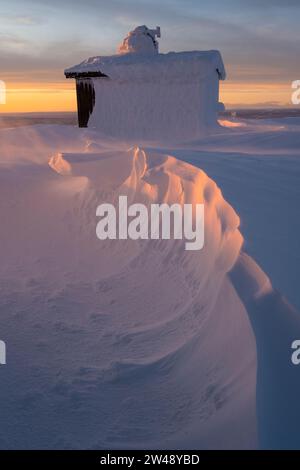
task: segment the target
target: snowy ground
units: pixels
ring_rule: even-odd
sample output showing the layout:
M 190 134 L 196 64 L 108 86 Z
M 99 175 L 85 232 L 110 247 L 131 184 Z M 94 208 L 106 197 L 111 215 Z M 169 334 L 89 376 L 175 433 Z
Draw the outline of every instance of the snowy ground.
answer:
M 1 258 L 0 274 L 1 302 L 0 338 L 7 343 L 7 366 L 0 366 L 0 448 L 210 448 L 300 447 L 297 428 L 299 414 L 300 370 L 290 362 L 290 343 L 300 337 L 300 321 L 297 313 L 272 287 L 270 282 L 296 306 L 300 306 L 297 284 L 299 274 L 300 119 L 285 120 L 224 122 L 225 127 L 209 138 L 170 147 L 142 142 L 119 142 L 106 140 L 94 132 L 66 126 L 35 126 L 1 130 L 0 164 Z M 206 202 L 206 245 L 201 252 L 185 252 L 181 242 L 121 241 L 100 242 L 95 235 L 97 204 L 127 190 L 133 201 L 183 202 Z M 253 260 L 268 274 L 268 278 Z

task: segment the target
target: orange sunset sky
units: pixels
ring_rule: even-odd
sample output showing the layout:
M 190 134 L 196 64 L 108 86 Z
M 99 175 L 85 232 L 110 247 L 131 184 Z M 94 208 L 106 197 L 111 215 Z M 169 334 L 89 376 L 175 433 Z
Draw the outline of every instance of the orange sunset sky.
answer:
M 7 89 L 6 96 L 6 104 L 0 108 L 1 113 L 34 112 L 76 111 L 76 99 L 75 82 L 72 80 L 66 80 L 61 82 L 47 83 L 36 83 L 32 82 L 26 83 L 21 83 L 6 82 Z M 290 107 L 291 83 L 254 83 L 232 82 L 228 80 L 227 82 L 221 82 L 220 98 L 225 104 L 227 108 L 248 107 L 269 107 L 281 105 Z M 263 102 L 259 101 L 263 95 Z

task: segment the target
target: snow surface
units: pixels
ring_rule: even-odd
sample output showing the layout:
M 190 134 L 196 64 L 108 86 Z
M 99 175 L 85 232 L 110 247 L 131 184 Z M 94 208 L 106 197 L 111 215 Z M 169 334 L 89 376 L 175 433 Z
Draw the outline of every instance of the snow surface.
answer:
M 6 341 L 8 350 L 7 365 L 0 367 L 1 381 L 0 448 L 211 448 L 300 447 L 297 429 L 299 410 L 297 399 L 300 391 L 299 372 L 290 362 L 290 341 L 300 337 L 299 315 L 272 286 L 270 279 L 242 249 L 243 239 L 239 227 L 239 217 L 210 176 L 220 184 L 230 202 L 238 209 L 246 239 L 243 246 L 267 267 L 270 278 L 299 306 L 299 222 L 297 218 L 299 195 L 299 127 L 296 121 L 285 123 L 263 122 L 232 127 L 230 120 L 215 136 L 175 145 L 152 145 L 104 138 L 97 132 L 64 126 L 37 126 L 1 130 L 0 170 L 1 258 L 0 274 L 1 302 L 1 339 Z M 205 248 L 197 253 L 184 251 L 184 241 L 98 241 L 95 233 L 97 204 L 114 200 L 124 192 L 134 202 L 205 202 Z

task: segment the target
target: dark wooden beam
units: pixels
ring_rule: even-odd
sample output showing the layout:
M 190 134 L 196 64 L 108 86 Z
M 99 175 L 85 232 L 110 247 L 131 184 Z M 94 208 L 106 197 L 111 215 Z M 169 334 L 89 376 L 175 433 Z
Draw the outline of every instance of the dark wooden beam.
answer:
M 108 78 L 108 76 L 107 75 L 102 73 L 99 71 L 92 71 L 88 72 L 65 72 L 66 79 L 67 78 L 73 78 L 78 79 L 82 78 L 82 79 L 86 78 L 90 78 L 99 77 Z
M 79 127 L 87 127 L 88 125 L 89 118 L 93 110 L 95 103 L 95 92 L 92 80 L 88 79 L 80 79 L 76 81 L 77 104 L 78 118 L 78 123 Z

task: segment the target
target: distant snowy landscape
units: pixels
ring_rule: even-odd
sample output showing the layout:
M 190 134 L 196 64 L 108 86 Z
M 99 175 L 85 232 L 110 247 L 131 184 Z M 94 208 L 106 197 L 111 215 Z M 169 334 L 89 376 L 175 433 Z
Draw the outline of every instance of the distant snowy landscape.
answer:
M 7 343 L 7 365 L 0 368 L 0 422 L 0 448 L 157 449 L 213 449 L 300 448 L 299 419 L 300 370 L 290 362 L 292 340 L 300 338 L 299 246 L 300 156 L 300 117 L 249 119 L 227 115 L 220 119 L 221 126 L 210 135 L 194 141 L 169 142 L 123 141 L 105 137 L 100 132 L 59 124 L 6 127 L 0 130 L 0 167 L 1 263 L 0 267 L 1 339 Z M 98 240 L 96 236 L 96 207 L 125 193 L 134 202 L 205 203 L 205 247 L 199 252 L 185 252 L 182 240 Z

